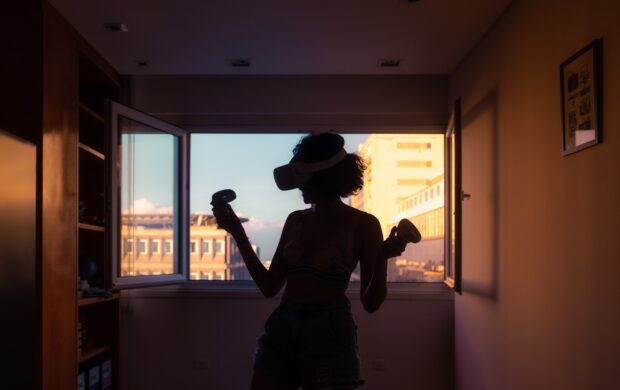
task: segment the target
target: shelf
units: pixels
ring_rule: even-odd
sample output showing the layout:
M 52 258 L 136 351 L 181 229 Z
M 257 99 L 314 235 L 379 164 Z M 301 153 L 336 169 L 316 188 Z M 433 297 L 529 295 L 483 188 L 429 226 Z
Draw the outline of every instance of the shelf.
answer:
M 84 113 L 88 123 L 95 123 L 100 125 L 104 125 L 105 121 L 104 118 L 92 109 L 82 102 L 80 102 L 79 105 L 80 113 Z
M 105 160 L 105 155 L 102 153 L 82 143 L 78 143 L 78 145 L 79 149 L 84 151 L 102 160 Z
M 110 345 L 103 345 L 105 346 L 100 346 L 86 349 L 82 351 L 82 354 L 78 357 L 79 363 L 82 363 L 97 356 L 112 350 Z
M 78 306 L 81 306 L 80 307 L 99 303 L 111 301 L 118 300 L 120 296 L 118 293 L 114 293 L 112 297 L 95 297 L 79 298 L 78 301 Z
M 78 223 L 78 227 L 81 229 L 88 230 L 92 231 L 105 232 L 105 227 L 97 225 L 94 225 L 86 223 L 80 223 L 82 222 Z

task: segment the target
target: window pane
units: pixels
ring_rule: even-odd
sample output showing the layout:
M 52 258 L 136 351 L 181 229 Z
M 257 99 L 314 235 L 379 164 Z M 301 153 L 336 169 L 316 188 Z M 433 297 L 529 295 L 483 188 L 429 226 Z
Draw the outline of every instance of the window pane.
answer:
M 251 279 L 233 239 L 224 230 L 218 229 L 212 215 L 210 202 L 212 193 L 231 187 L 237 194 L 237 199 L 230 204 L 244 222 L 244 227 L 262 262 L 268 266 L 275 251 L 285 219 L 291 211 L 306 208 L 299 191 L 279 191 L 273 180 L 273 169 L 289 161 L 292 156 L 292 150 L 303 135 L 297 134 L 193 134 L 191 141 L 190 184 L 190 236 L 195 242 L 213 240 L 213 256 L 211 261 L 192 251 L 190 255 L 190 272 L 193 279 L 213 279 L 238 280 Z M 344 134 L 346 151 L 359 153 L 368 164 L 363 191 L 344 202 L 375 215 L 380 220 L 385 238 L 393 226 L 402 218 L 408 218 L 421 230 L 423 241 L 415 245 L 409 245 L 403 255 L 389 262 L 388 281 L 412 281 L 443 282 L 444 241 L 443 197 L 437 195 L 435 187 L 444 185 L 444 156 L 443 135 L 383 134 Z M 359 273 L 357 269 L 350 280 L 359 280 Z
M 278 189 L 273 179 L 273 169 L 291 159 L 293 146 L 300 140 L 300 134 L 192 134 L 191 139 L 190 184 L 190 239 L 203 242 L 211 242 L 211 255 L 204 257 L 205 248 L 203 245 L 203 255 L 190 253 L 190 273 L 194 280 L 251 280 L 235 242 L 224 230 L 218 229 L 211 211 L 211 197 L 214 192 L 228 188 L 233 189 L 237 194 L 237 199 L 231 203 L 236 213 L 242 218 L 247 234 L 261 261 L 268 267 L 275 251 L 283 224 L 289 213 L 295 210 L 306 208 L 299 194 L 295 191 L 283 192 Z
M 177 238 L 179 233 L 178 180 L 178 162 L 179 144 L 178 137 L 165 133 L 119 115 L 120 157 L 121 188 L 120 193 L 121 216 L 120 247 L 121 260 L 119 276 L 130 276 L 168 274 L 178 273 L 178 250 L 172 244 L 179 242 Z M 160 250 L 163 241 L 165 251 Z
M 422 241 L 416 244 L 408 244 L 403 254 L 388 262 L 388 282 L 442 282 L 444 278 L 444 197 L 435 196 L 435 187 L 444 186 L 444 136 L 437 134 L 372 134 L 366 136 L 359 144 L 356 152 L 368 163 L 363 190 L 351 197 L 351 205 L 374 215 L 378 218 L 382 226 L 384 238 L 388 236 L 392 227 L 397 225 L 401 219 L 408 219 L 414 223 L 422 235 Z M 359 278 L 358 269 L 352 277 Z M 344 135 L 347 141 L 354 136 Z M 355 151 L 348 146 L 348 152 Z

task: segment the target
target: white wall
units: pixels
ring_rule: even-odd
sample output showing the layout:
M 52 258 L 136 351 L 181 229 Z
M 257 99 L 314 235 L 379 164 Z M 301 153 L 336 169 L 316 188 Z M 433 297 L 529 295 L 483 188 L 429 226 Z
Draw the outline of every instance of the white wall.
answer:
M 120 381 L 123 389 L 174 390 L 206 389 L 237 390 L 249 388 L 252 369 L 252 355 L 259 335 L 270 312 L 279 302 L 277 298 L 267 300 L 254 293 L 212 293 L 167 287 L 148 290 L 126 291 L 122 297 Z M 366 382 L 364 390 L 400 390 L 415 388 L 429 390 L 447 390 L 452 388 L 453 354 L 453 302 L 451 293 L 443 292 L 419 293 L 407 298 L 399 297 L 388 300 L 378 312 L 372 315 L 365 312 L 356 296 L 351 296 L 354 317 L 359 327 L 358 333 L 360 353 L 362 361 L 362 377 Z M 207 369 L 197 368 L 195 360 L 204 360 Z
M 617 371 L 620 360 L 620 239 L 620 179 L 618 155 L 620 148 L 620 23 L 620 1 L 576 0 L 564 1 L 516 0 L 495 26 L 455 71 L 451 83 L 451 96 L 463 98 L 463 177 L 465 190 L 473 197 L 464 203 L 464 227 L 463 262 L 464 294 L 455 299 L 456 387 L 463 390 L 560 389 L 617 389 Z M 559 64 L 595 38 L 603 38 L 603 144 L 566 157 L 562 157 Z

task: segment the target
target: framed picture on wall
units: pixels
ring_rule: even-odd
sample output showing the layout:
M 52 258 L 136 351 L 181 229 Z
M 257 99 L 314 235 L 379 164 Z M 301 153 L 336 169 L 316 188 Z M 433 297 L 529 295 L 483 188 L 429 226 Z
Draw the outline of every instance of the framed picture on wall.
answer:
M 595 40 L 580 50 L 560 65 L 563 134 L 562 135 L 562 150 L 564 156 L 597 144 L 601 141 L 600 85 L 600 40 Z

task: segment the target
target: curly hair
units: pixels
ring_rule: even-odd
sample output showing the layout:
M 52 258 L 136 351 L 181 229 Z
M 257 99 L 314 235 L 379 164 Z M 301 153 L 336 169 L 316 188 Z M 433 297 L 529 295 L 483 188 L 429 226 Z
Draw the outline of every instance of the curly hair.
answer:
M 333 167 L 313 173 L 309 183 L 316 188 L 317 192 L 324 198 L 341 197 L 346 197 L 356 193 L 363 188 L 364 180 L 364 173 L 366 165 L 363 159 L 357 155 L 349 152 L 344 159 Z M 294 156 L 293 161 L 312 163 L 328 159 L 340 151 L 343 147 L 345 142 L 343 137 L 337 134 L 331 133 L 322 133 L 314 135 L 309 135 L 302 138 L 293 150 Z

